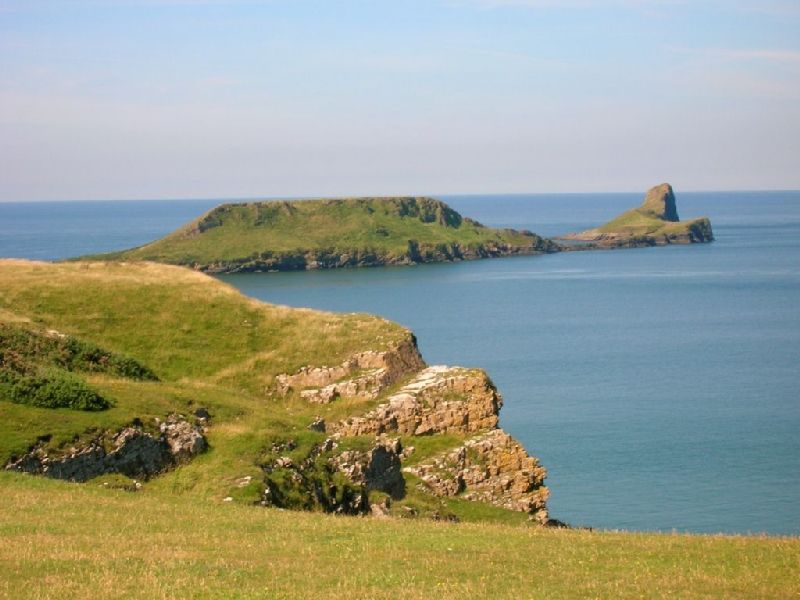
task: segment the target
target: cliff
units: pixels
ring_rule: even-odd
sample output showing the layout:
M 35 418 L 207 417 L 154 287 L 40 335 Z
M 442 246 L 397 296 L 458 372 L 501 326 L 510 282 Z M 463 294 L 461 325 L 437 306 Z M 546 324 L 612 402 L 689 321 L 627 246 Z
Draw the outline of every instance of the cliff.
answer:
M 565 249 L 582 249 L 651 246 L 673 244 L 704 243 L 714 241 L 710 220 L 704 217 L 685 221 L 679 220 L 674 193 L 671 185 L 664 183 L 649 189 L 641 205 L 622 214 L 603 225 L 597 228 L 578 233 L 570 234 L 559 239 L 564 245 Z
M 427 367 L 411 333 L 394 323 L 367 315 L 343 315 L 268 305 L 248 299 L 218 280 L 187 269 L 151 263 L 39 263 L 0 259 L 0 463 L 7 470 L 78 482 L 115 482 L 123 488 L 167 495 L 177 490 L 218 501 L 340 513 L 425 517 L 455 520 L 474 514 L 469 505 L 482 504 L 485 517 L 508 521 L 509 510 L 519 519 L 547 523 L 545 472 L 523 447 L 497 428 L 502 398 L 484 371 L 457 367 Z M 75 401 L 89 393 L 95 402 Z
M 277 271 L 439 262 L 558 251 L 557 245 L 528 231 L 489 228 L 462 216 L 443 202 L 430 198 L 403 197 L 399 198 L 363 198 L 252 202 L 220 205 L 199 218 L 161 239 L 134 249 L 84 258 L 95 260 L 145 260 L 187 266 L 207 272 Z

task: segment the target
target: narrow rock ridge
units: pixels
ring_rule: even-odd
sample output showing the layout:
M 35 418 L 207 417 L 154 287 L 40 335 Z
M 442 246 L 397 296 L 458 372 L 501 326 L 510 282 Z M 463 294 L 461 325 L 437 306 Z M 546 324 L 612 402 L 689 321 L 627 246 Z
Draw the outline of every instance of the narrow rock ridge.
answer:
M 428 435 L 440 433 L 456 433 L 467 434 L 496 428 L 502 399 L 488 376 L 482 370 L 442 366 L 431 366 L 419 372 L 415 378 L 377 407 L 363 416 L 352 417 L 328 426 L 326 431 L 344 436 L 377 435 L 388 433 L 396 433 L 400 435 Z
M 145 431 L 141 423 L 135 423 L 115 433 L 108 432 L 94 439 L 85 445 L 71 448 L 66 452 L 47 452 L 42 443 L 21 457 L 8 463 L 5 468 L 9 470 L 43 475 L 51 478 L 82 482 L 107 473 L 120 473 L 129 477 L 148 478 L 189 460 L 207 449 L 205 434 L 208 419 L 200 417 L 193 424 L 181 415 L 172 414 L 158 426 L 159 433 L 155 434 Z
M 372 399 L 377 398 L 384 389 L 401 379 L 422 369 L 425 364 L 417 348 L 415 338 L 411 335 L 386 351 L 368 351 L 356 354 L 337 366 L 330 367 L 324 366 L 320 367 L 306 366 L 294 374 L 281 374 L 276 377 L 277 392 L 284 396 L 294 391 L 298 391 L 301 397 L 310 402 L 324 404 L 341 397 L 362 397 Z
M 549 492 L 543 483 L 547 473 L 536 458 L 530 456 L 522 445 L 501 429 L 495 429 L 470 439 L 456 449 L 442 453 L 418 465 L 407 467 L 403 470 L 422 479 L 423 489 L 441 497 L 459 496 L 467 500 L 487 503 L 507 509 L 529 513 L 541 524 L 547 524 L 549 520 L 546 504 Z

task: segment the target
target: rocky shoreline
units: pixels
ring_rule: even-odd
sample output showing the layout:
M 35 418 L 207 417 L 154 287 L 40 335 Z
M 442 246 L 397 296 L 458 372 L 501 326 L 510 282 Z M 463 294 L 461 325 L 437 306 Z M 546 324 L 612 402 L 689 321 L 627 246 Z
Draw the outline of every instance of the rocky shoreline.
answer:
M 457 243 L 428 246 L 409 241 L 407 251 L 395 254 L 360 248 L 341 250 L 323 250 L 284 252 L 264 252 L 257 255 L 233 261 L 222 261 L 211 263 L 189 263 L 184 265 L 203 272 L 215 274 L 273 272 L 344 268 L 353 268 L 391 266 L 406 266 L 418 264 L 451 262 L 515 256 L 534 255 L 557 252 L 562 249 L 556 242 L 531 234 L 531 244 L 527 246 L 517 246 L 503 243 L 466 246 Z

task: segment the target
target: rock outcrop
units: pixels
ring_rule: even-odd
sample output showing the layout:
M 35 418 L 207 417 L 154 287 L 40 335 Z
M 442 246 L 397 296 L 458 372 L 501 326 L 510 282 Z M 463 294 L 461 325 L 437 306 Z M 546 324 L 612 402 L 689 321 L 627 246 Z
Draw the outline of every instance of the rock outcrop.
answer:
M 434 457 L 420 464 L 404 469 L 422 479 L 425 489 L 440 497 L 450 497 L 459 496 L 467 500 L 489 503 L 507 509 L 529 513 L 543 525 L 549 521 L 546 503 L 549 493 L 543 483 L 546 476 L 546 470 L 512 437 L 500 429 L 496 429 L 467 440 L 462 446 Z
M 427 435 L 439 433 L 456 433 L 467 434 L 496 428 L 502 399 L 492 383 L 483 371 L 456 367 L 434 366 L 422 370 L 415 378 L 377 407 L 365 415 L 352 417 L 340 422 L 329 425 L 326 431 L 344 436 L 375 435 L 394 433 L 401 435 Z
M 401 498 L 405 491 L 405 481 L 402 474 L 400 455 L 402 449 L 398 439 L 378 438 L 370 451 L 350 450 L 338 451 L 338 442 L 329 437 L 322 443 L 314 446 L 302 460 L 295 460 L 280 452 L 294 450 L 294 443 L 290 442 L 277 450 L 279 454 L 264 465 L 266 483 L 261 501 L 262 505 L 311 510 L 315 509 L 344 514 L 363 514 L 369 512 L 381 512 L 377 506 L 374 510 L 369 504 L 369 494 L 373 491 L 383 492 L 392 498 Z
M 189 460 L 206 449 L 205 427 L 206 418 L 193 423 L 178 415 L 170 415 L 165 422 L 160 423 L 157 434 L 146 431 L 140 423 L 135 423 L 113 434 L 105 434 L 80 447 L 71 447 L 68 452 L 49 452 L 40 444 L 25 455 L 7 464 L 5 469 L 43 475 L 51 478 L 82 482 L 107 473 L 120 473 L 129 477 L 148 478 Z
M 346 475 L 353 483 L 363 486 L 365 495 L 374 490 L 383 492 L 396 499 L 402 498 L 405 491 L 405 481 L 402 474 L 401 461 L 402 446 L 399 439 L 379 438 L 373 448 L 368 451 L 347 450 L 335 456 L 332 461 L 338 470 Z
M 679 221 L 674 193 L 670 184 L 663 183 L 648 190 L 641 205 L 622 214 L 600 227 L 578 233 L 570 234 L 560 238 L 563 250 L 585 250 L 603 248 L 614 248 L 637 247 L 676 244 L 704 243 L 714 241 L 710 220 L 704 217 L 686 221 Z
M 341 397 L 354 397 L 375 398 L 388 386 L 425 366 L 412 335 L 389 349 L 381 352 L 369 351 L 356 354 L 339 365 L 331 367 L 319 367 L 307 366 L 292 374 L 281 374 L 276 377 L 276 387 L 279 394 L 284 396 L 296 390 L 302 398 L 313 403 L 325 404 Z
M 674 193 L 671 185 L 667 183 L 663 183 L 649 189 L 646 193 L 645 199 L 640 208 L 644 212 L 652 214 L 655 217 L 664 221 L 675 222 L 679 222 Z
M 483 371 L 458 367 L 434 366 L 422 370 L 412 380 L 377 407 L 363 415 L 352 417 L 325 427 L 334 440 L 349 436 L 384 435 L 420 436 L 440 434 L 453 434 L 471 436 L 462 445 L 404 470 L 421 478 L 425 491 L 440 497 L 459 497 L 466 500 L 488 503 L 502 508 L 529 513 L 540 523 L 548 523 L 546 503 L 549 490 L 542 484 L 547 473 L 536 458 L 530 456 L 524 447 L 497 426 L 502 399 L 495 387 Z M 402 461 L 410 454 L 398 445 L 392 448 L 392 460 Z M 354 469 L 342 469 L 353 481 L 360 481 L 358 475 L 367 468 L 363 466 Z M 355 460 L 348 453 L 345 464 L 362 464 Z M 377 507 L 374 512 L 384 514 L 384 508 Z

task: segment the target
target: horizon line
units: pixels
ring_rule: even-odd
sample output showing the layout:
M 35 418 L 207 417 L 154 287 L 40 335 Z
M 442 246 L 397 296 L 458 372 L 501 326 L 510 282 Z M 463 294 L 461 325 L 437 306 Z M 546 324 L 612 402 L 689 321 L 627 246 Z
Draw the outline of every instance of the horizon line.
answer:
M 600 191 L 596 192 L 570 191 L 504 192 L 500 191 L 488 192 L 458 192 L 411 194 L 405 193 L 386 194 L 326 195 L 271 195 L 237 196 L 131 197 L 110 198 L 104 197 L 80 198 L 42 198 L 19 200 L 8 200 L 0 199 L 0 204 L 21 204 L 85 202 L 173 202 L 209 201 L 244 202 L 286 200 L 311 200 L 357 198 L 376 198 L 419 197 L 441 198 L 460 196 L 478 197 L 483 196 L 554 196 L 636 194 L 644 193 L 648 190 L 637 190 L 635 191 Z M 800 192 L 800 188 L 777 188 L 709 189 L 682 189 L 675 194 L 695 193 L 783 193 Z

